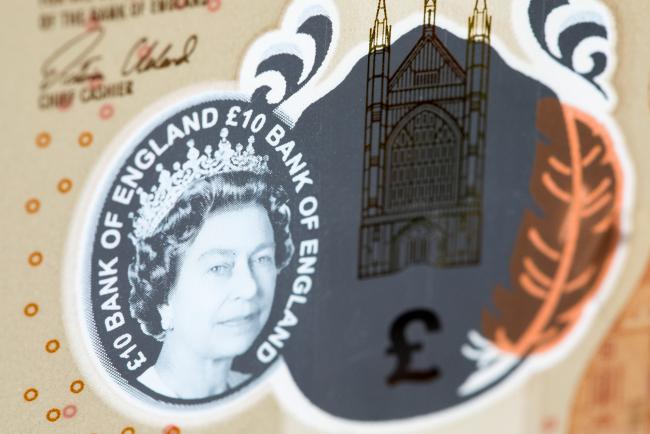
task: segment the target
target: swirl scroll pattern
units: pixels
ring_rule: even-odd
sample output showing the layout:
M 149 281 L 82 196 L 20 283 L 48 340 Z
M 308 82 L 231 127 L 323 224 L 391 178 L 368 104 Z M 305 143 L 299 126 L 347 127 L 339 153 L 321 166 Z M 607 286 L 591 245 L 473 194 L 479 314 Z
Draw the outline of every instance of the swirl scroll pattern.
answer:
M 609 23 L 610 17 L 599 7 L 590 1 L 560 0 L 537 0 L 529 2 L 528 11 L 529 20 L 534 36 L 542 48 L 556 61 L 576 74 L 589 83 L 607 99 L 611 98 L 601 79 L 606 72 L 609 64 L 612 60 L 612 37 Z

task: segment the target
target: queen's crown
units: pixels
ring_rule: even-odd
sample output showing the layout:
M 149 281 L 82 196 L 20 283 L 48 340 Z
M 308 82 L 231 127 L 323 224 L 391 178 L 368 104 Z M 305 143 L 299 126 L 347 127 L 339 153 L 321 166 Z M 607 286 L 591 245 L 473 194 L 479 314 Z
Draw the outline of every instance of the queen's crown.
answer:
M 135 241 L 144 239 L 152 235 L 183 193 L 194 181 L 218 174 L 232 172 L 253 172 L 258 174 L 269 173 L 268 162 L 268 156 L 255 155 L 255 151 L 253 147 L 254 137 L 250 135 L 246 149 L 239 143 L 232 149 L 231 143 L 227 140 L 228 130 L 224 127 L 220 133 L 220 140 L 217 150 L 213 150 L 212 145 L 207 145 L 202 154 L 195 146 L 194 139 L 187 142 L 188 149 L 186 162 L 175 161 L 172 166 L 172 171 L 166 170 L 161 163 L 156 164 L 155 170 L 159 173 L 158 183 L 148 192 L 139 187 L 137 191 L 140 201 L 140 210 L 135 214 L 129 214 L 133 222 L 133 237 Z

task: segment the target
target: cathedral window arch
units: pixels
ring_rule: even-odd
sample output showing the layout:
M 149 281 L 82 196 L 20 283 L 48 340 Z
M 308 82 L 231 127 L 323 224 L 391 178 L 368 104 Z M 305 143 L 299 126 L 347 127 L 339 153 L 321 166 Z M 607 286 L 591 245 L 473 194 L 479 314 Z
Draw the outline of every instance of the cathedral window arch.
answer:
M 424 104 L 409 112 L 394 128 L 386 142 L 389 150 L 386 170 L 387 178 L 387 211 L 396 212 L 429 208 L 437 204 L 454 202 L 459 180 L 460 149 L 462 141 L 462 135 L 458 122 L 438 106 Z

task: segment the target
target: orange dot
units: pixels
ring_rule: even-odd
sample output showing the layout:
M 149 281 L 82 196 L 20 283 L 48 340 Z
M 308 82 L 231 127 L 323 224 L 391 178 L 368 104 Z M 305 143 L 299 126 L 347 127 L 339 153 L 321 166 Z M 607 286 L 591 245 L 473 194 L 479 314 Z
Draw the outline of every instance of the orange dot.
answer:
M 26 401 L 30 402 L 35 400 L 38 396 L 38 392 L 37 390 L 33 388 L 29 388 L 24 392 L 23 396 L 25 400 Z
M 121 432 L 121 434 L 135 434 L 135 429 L 133 427 L 127 426 L 129 427 L 125 427 Z
M 25 208 L 28 213 L 32 214 L 37 212 L 40 208 L 40 202 L 39 200 L 35 198 L 30 198 L 25 204 Z
M 73 382 L 72 382 L 70 386 L 70 391 L 73 393 L 80 393 L 84 388 L 84 382 L 81 380 L 77 380 Z
M 169 425 L 163 429 L 163 434 L 181 434 L 181 429 L 174 425 Z
M 83 132 L 79 135 L 78 142 L 81 147 L 87 147 L 91 145 L 93 141 L 93 137 L 92 133 L 91 133 L 87 131 Z
M 72 182 L 69 178 L 65 178 L 61 180 L 60 180 L 57 187 L 60 192 L 62 193 L 66 193 L 70 191 L 72 187 Z
M 35 251 L 30 254 L 28 258 L 28 261 L 31 266 L 37 266 L 41 264 L 43 260 L 43 256 L 41 252 Z
M 51 136 L 49 133 L 45 132 L 40 132 L 36 137 L 35 142 L 38 147 L 43 148 L 44 148 L 50 145 L 51 141 Z
M 49 341 L 48 341 L 45 346 L 46 351 L 50 353 L 53 353 L 59 350 L 60 346 L 59 340 L 53 339 Z
M 48 421 L 53 422 L 57 421 L 60 417 L 61 416 L 61 412 L 59 409 L 55 408 L 51 408 L 47 413 L 46 417 Z
M 24 314 L 29 317 L 31 317 L 35 316 L 38 312 L 39 308 L 37 304 L 34 303 L 30 303 L 25 306 L 24 310 Z

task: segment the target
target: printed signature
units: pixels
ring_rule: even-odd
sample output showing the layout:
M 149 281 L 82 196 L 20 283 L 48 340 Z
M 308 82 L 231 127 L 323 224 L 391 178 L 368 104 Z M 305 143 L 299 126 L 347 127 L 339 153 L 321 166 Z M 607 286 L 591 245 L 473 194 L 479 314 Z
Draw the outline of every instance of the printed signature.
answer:
M 45 90 L 57 84 L 61 84 L 65 85 L 86 83 L 91 80 L 103 79 L 104 75 L 98 67 L 97 63 L 101 60 L 101 56 L 92 53 L 102 40 L 104 36 L 104 29 L 98 28 L 92 31 L 85 31 L 69 40 L 60 47 L 55 50 L 43 63 L 41 67 L 41 75 L 42 77 L 40 85 L 41 90 Z
M 163 69 L 174 66 L 178 66 L 189 62 L 191 56 L 194 52 L 198 43 L 198 36 L 192 33 L 185 41 L 180 55 L 176 56 L 170 54 L 173 49 L 173 44 L 169 43 L 159 50 L 159 41 L 148 42 L 148 38 L 144 37 L 139 39 L 130 50 L 122 67 L 122 75 L 127 76 L 135 72 L 139 74 L 156 69 Z
M 67 41 L 48 56 L 41 66 L 41 78 L 40 89 L 44 91 L 56 85 L 73 85 L 87 83 L 97 80 L 105 80 L 105 74 L 100 68 L 101 55 L 96 53 L 97 48 L 104 38 L 105 32 L 104 28 L 99 27 L 91 31 L 85 31 Z M 146 36 L 138 39 L 128 52 L 122 66 L 121 72 L 124 77 L 134 73 L 140 74 L 150 71 L 188 64 L 198 44 L 198 37 L 195 33 L 186 39 L 180 52 L 174 53 L 174 47 L 172 43 L 162 44 L 157 41 L 150 42 Z

